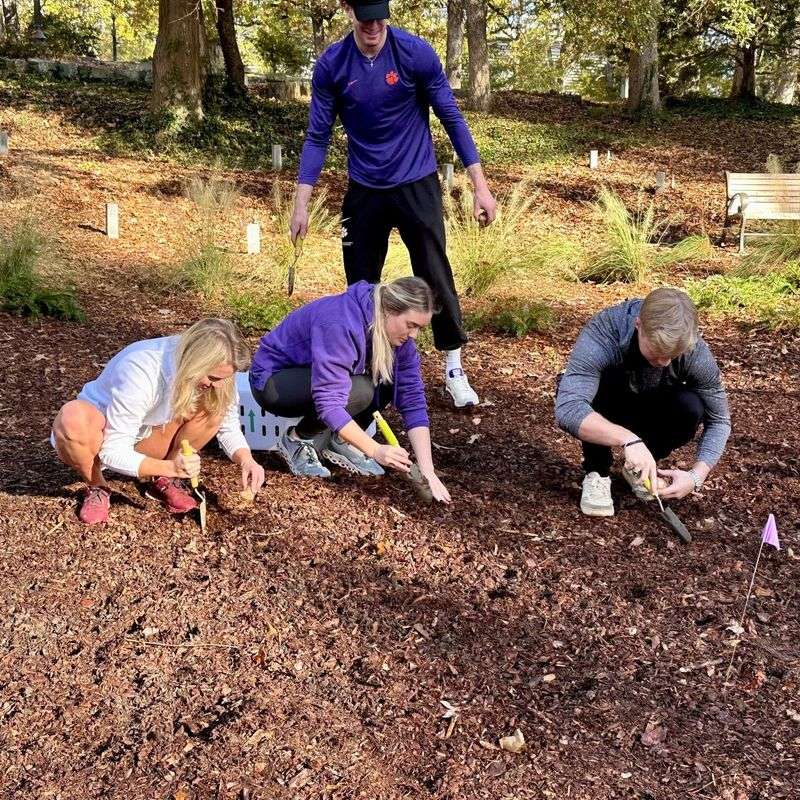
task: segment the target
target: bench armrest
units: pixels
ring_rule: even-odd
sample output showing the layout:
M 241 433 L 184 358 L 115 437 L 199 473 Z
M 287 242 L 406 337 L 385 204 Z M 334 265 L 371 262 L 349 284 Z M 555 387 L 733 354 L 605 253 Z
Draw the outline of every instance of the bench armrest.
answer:
M 748 204 L 748 195 L 743 192 L 735 194 L 730 198 L 727 209 L 727 215 L 744 214 Z

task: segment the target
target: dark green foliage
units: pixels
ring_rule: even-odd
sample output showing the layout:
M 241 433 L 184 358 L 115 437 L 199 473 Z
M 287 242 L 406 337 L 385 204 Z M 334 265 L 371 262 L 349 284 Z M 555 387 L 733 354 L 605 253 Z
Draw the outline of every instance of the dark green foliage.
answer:
M 227 312 L 243 331 L 250 333 L 262 333 L 275 327 L 300 304 L 285 296 L 277 295 L 271 295 L 264 297 L 258 297 L 245 292 L 233 292 L 227 296 Z
M 552 328 L 555 322 L 555 316 L 553 310 L 545 303 L 516 299 L 497 300 L 492 306 L 468 314 L 466 320 L 467 327 L 471 330 L 484 330 L 520 338 L 532 333 L 542 332 Z
M 78 305 L 71 288 L 57 288 L 47 285 L 38 274 L 36 268 L 45 248 L 45 240 L 27 220 L 17 225 L 7 236 L 0 236 L 0 309 L 36 319 L 45 315 L 71 321 L 83 321 L 86 317 Z

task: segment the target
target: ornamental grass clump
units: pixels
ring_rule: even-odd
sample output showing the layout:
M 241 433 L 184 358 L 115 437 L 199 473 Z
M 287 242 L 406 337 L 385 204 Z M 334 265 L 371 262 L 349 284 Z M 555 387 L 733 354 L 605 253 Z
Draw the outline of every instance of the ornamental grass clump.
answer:
M 36 319 L 43 316 L 53 317 L 69 321 L 84 321 L 85 315 L 78 304 L 72 287 L 60 287 L 46 281 L 40 273 L 41 263 L 50 250 L 50 242 L 36 227 L 30 218 L 25 218 L 15 225 L 9 233 L 0 235 L 0 309 Z
M 207 179 L 195 176 L 184 185 L 184 196 L 194 203 L 199 212 L 198 241 L 199 247 L 197 252 L 183 261 L 178 267 L 174 276 L 174 286 L 198 292 L 208 299 L 229 283 L 232 275 L 231 257 L 220 244 L 222 224 L 233 209 L 239 197 L 238 189 L 233 183 L 214 176 Z
M 459 290 L 468 297 L 481 297 L 500 281 L 525 268 L 532 226 L 531 209 L 533 200 L 528 183 L 519 182 L 505 195 L 498 198 L 496 219 L 489 225 L 483 226 L 473 218 L 474 195 L 470 187 L 461 183 L 457 198 L 446 193 L 444 198 L 445 221 L 448 255 Z
M 601 191 L 597 203 L 597 217 L 600 230 L 599 245 L 594 253 L 590 255 L 584 268 L 580 273 L 580 279 L 600 283 L 624 282 L 629 283 L 643 283 L 651 280 L 659 270 L 671 265 L 706 259 L 713 253 L 708 236 L 698 235 L 687 237 L 670 247 L 662 245 L 669 226 L 669 220 L 656 220 L 653 201 L 644 206 L 640 202 L 635 211 L 630 212 L 619 196 L 605 186 Z

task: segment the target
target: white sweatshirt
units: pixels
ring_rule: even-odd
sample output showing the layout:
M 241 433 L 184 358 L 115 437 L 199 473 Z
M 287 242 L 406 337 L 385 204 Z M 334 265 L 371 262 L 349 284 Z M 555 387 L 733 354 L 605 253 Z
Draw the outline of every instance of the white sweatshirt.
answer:
M 133 450 L 136 443 L 150 433 L 148 429 L 172 422 L 171 395 L 175 366 L 174 355 L 179 337 L 173 336 L 136 342 L 123 349 L 108 362 L 97 379 L 86 384 L 77 398 L 89 402 L 104 414 L 106 421 L 103 443 L 99 455 L 102 467 L 130 476 L 138 476 L 141 463 L 146 456 Z M 250 449 L 241 430 L 237 406 L 239 402 L 238 391 L 225 415 L 217 436 L 220 445 L 229 458 L 240 448 Z

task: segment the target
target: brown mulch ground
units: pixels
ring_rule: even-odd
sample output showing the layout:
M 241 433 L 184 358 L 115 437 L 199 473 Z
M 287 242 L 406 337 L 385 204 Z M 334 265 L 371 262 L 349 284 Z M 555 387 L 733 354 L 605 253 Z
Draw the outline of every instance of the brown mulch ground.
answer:
M 14 156 L 4 168 L 17 182 L 38 188 L 43 217 L 56 225 L 69 264 L 86 270 L 80 281 L 88 324 L 30 323 L 1 314 L 0 613 L 0 796 L 11 798 L 493 798 L 624 798 L 749 800 L 798 797 L 800 627 L 796 499 L 800 485 L 797 337 L 713 325 L 706 334 L 724 370 L 736 425 L 725 459 L 700 495 L 677 508 L 696 538 L 685 547 L 617 484 L 618 516 L 590 522 L 579 513 L 578 445 L 553 427 L 553 383 L 580 325 L 608 296 L 596 289 L 562 300 L 556 332 L 517 341 L 479 335 L 469 348 L 466 366 L 486 402 L 473 417 L 451 412 L 440 398 L 437 360 L 426 358 L 437 461 L 455 500 L 451 507 L 421 508 L 404 482 L 336 476 L 331 482 L 298 482 L 267 454 L 267 487 L 252 507 L 238 501 L 235 471 L 214 451 L 203 461 L 211 508 L 209 531 L 201 536 L 194 519 L 173 520 L 128 481 L 118 480 L 112 522 L 88 531 L 75 518 L 77 482 L 53 457 L 47 439 L 53 414 L 114 352 L 133 340 L 179 330 L 204 312 L 174 297 L 152 297 L 136 290 L 136 269 L 166 258 L 181 234 L 169 222 L 180 201 L 146 188 L 176 176 L 167 165 L 103 161 L 85 153 L 56 120 L 17 141 L 31 159 Z M 730 688 L 724 692 L 723 677 L 762 526 L 775 512 L 785 549 L 765 552 Z M 114 244 L 90 229 L 109 185 L 139 220 Z M 528 745 L 519 755 L 497 749 L 498 739 L 520 729 Z

